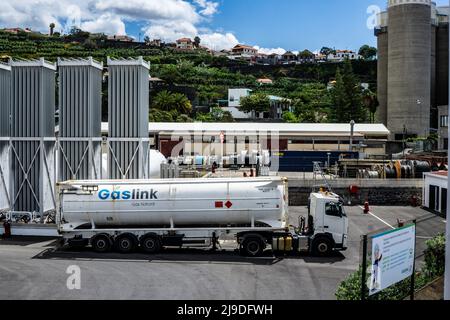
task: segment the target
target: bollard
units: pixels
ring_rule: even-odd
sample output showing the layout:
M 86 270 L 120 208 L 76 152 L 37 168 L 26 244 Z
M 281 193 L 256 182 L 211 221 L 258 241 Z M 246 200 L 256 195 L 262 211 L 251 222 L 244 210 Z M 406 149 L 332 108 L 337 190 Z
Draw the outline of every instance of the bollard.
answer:
M 364 214 L 368 214 L 370 211 L 369 203 L 367 200 L 364 204 Z
M 7 220 L 3 223 L 4 229 L 4 234 L 1 236 L 5 239 L 10 238 L 11 236 L 11 223 Z

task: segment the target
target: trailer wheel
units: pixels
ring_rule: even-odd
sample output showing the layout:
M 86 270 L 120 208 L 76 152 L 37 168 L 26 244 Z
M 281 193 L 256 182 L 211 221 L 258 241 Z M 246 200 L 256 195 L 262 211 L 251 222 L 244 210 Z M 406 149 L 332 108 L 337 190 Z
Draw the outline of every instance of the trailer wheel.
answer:
M 247 236 L 242 243 L 242 253 L 247 256 L 252 257 L 256 257 L 261 256 L 265 248 L 265 243 L 263 239 L 261 237 L 257 236 Z
M 96 235 L 98 236 L 94 236 L 91 241 L 92 246 L 95 252 L 102 253 L 104 253 L 110 251 L 111 247 L 111 239 L 106 235 Z
M 143 237 L 142 237 L 140 241 L 140 245 L 143 251 L 147 253 L 153 254 L 159 252 L 162 248 L 161 242 L 158 236 L 154 235 L 147 235 Z
M 135 248 L 135 240 L 133 236 L 128 234 L 124 234 L 117 237 L 114 244 L 117 251 L 124 254 L 133 252 Z
M 322 257 L 325 256 L 329 256 L 331 253 L 333 248 L 333 244 L 331 240 L 327 237 L 318 237 L 313 240 L 312 245 L 312 251 L 313 255 Z

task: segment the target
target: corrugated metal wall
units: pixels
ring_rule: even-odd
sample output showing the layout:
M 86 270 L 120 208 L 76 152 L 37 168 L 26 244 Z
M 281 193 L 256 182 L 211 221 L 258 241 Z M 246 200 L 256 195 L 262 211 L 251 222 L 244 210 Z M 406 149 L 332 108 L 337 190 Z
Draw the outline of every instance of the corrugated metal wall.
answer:
M 55 111 L 55 76 L 56 66 L 41 59 L 33 61 L 11 61 L 12 75 L 11 118 L 11 128 L 12 146 L 11 155 L 13 178 L 12 184 L 13 210 L 31 212 L 35 211 L 43 213 L 54 208 L 54 198 L 55 168 L 54 157 L 55 143 L 54 139 L 55 125 L 54 117 Z
M 9 123 L 10 103 L 11 77 L 11 70 L 9 66 L 0 63 L 0 211 L 5 210 L 10 208 L 10 179 L 9 156 L 9 141 L 10 127 Z
M 137 59 L 127 59 L 115 60 L 108 58 L 108 110 L 109 134 L 108 171 L 110 179 L 139 179 L 148 177 L 148 160 L 149 156 L 148 129 L 149 101 L 149 64 L 140 57 Z
M 71 180 L 100 179 L 101 170 L 101 106 L 102 76 L 103 64 L 89 58 L 85 59 L 58 60 L 59 74 L 59 161 L 59 172 L 58 181 Z

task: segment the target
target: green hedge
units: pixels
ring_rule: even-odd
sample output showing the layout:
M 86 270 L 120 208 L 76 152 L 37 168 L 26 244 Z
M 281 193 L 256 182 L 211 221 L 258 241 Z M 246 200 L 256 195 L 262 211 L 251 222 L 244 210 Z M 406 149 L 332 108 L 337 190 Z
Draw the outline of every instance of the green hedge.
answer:
M 444 274 L 445 262 L 445 235 L 441 234 L 436 237 L 426 242 L 427 248 L 424 253 L 425 255 L 424 259 L 425 263 L 424 267 L 418 272 L 416 272 L 415 283 L 415 290 L 421 289 L 427 284 Z M 361 265 L 358 270 L 352 274 L 338 286 L 335 295 L 338 300 L 361 300 L 361 289 L 362 267 Z M 369 300 L 402 300 L 410 294 L 411 281 L 410 277 L 401 282 L 384 290 L 381 292 L 369 297 L 369 293 L 368 288 L 366 288 L 365 297 Z M 370 276 L 370 272 L 367 271 L 366 284 Z

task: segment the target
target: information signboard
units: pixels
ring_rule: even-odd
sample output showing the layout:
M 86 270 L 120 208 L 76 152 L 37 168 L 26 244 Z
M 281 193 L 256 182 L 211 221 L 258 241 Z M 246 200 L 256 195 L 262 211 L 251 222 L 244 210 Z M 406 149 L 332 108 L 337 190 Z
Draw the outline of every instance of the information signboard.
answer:
M 415 240 L 416 228 L 414 224 L 397 229 L 379 234 L 372 237 L 372 257 L 370 283 L 368 284 L 369 290 L 369 295 L 375 294 L 409 277 L 411 277 L 414 271 L 415 249 Z

